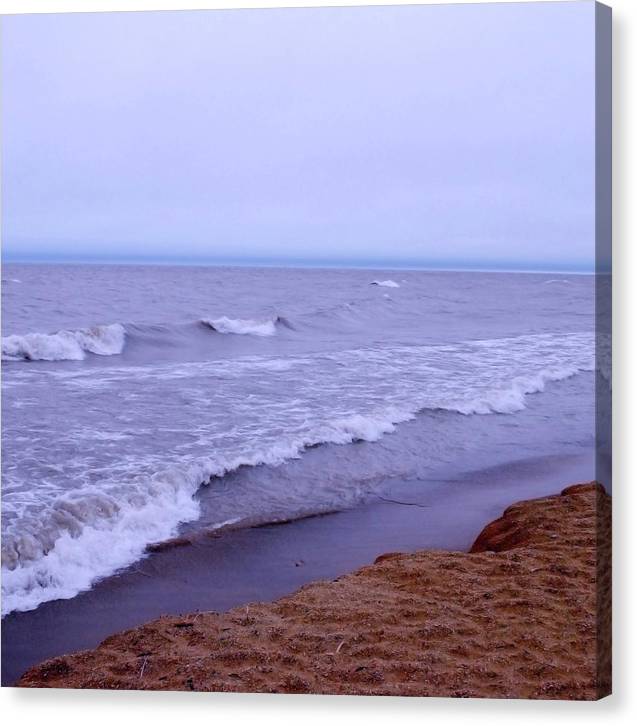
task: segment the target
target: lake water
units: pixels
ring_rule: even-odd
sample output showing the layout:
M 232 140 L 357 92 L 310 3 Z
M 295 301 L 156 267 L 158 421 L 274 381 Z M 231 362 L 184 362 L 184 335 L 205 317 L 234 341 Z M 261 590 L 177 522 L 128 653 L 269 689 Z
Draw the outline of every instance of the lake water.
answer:
M 595 446 L 595 389 L 608 375 L 607 354 L 595 338 L 595 277 L 584 275 L 355 270 L 91 265 L 4 265 L 2 290 L 3 422 L 3 613 L 32 609 L 49 599 L 68 598 L 143 556 L 147 546 L 183 533 L 280 521 L 347 508 L 380 495 L 397 476 L 419 488 L 440 471 L 451 473 L 521 458 L 586 452 Z

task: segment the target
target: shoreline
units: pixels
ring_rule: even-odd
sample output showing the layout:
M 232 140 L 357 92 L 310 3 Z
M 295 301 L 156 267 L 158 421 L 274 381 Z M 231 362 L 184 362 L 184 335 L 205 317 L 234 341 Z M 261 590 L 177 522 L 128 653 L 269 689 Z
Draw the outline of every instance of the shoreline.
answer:
M 515 503 L 482 530 L 469 552 L 424 551 L 382 554 L 374 563 L 334 580 L 309 584 L 293 594 L 270 603 L 255 603 L 223 613 L 199 612 L 184 616 L 168 616 L 107 638 L 97 649 L 55 658 L 29 670 L 16 685 L 24 687 L 46 687 L 474 697 L 595 700 L 610 693 L 610 497 L 600 485 L 590 483 L 569 486 L 559 494 Z
M 429 481 L 415 491 L 413 482 L 395 481 L 388 496 L 398 500 L 417 502 L 424 506 L 402 506 L 380 500 L 348 510 L 279 524 L 235 531 L 189 546 L 155 553 L 71 599 L 48 602 L 32 611 L 11 613 L 2 620 L 2 684 L 9 687 L 32 665 L 62 654 L 95 647 L 106 637 L 166 614 L 209 610 L 226 611 L 249 602 L 276 600 L 313 581 L 337 578 L 373 561 L 378 556 L 391 550 L 414 551 L 424 549 L 467 550 L 487 521 L 495 519 L 512 501 L 548 495 L 560 490 L 564 482 L 590 480 L 594 475 L 593 455 L 574 457 L 551 457 L 513 462 L 437 482 Z

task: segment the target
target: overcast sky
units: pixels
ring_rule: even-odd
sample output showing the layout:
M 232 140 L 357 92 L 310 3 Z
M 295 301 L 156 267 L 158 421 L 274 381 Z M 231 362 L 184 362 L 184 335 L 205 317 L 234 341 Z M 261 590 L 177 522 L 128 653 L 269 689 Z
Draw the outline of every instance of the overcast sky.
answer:
M 594 260 L 594 3 L 582 2 L 209 12 L 108 13 L 4 17 L 2 24 L 3 244 L 5 259 L 111 259 L 386 265 L 592 269 Z

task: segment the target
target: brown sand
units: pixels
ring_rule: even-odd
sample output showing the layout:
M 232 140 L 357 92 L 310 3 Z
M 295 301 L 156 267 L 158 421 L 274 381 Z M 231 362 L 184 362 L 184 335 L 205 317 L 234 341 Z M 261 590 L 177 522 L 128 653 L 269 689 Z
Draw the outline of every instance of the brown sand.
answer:
M 17 684 L 24 687 L 88 688 L 432 696 L 577 699 L 595 699 L 610 693 L 610 499 L 598 484 L 572 486 L 556 496 L 515 504 L 481 533 L 469 554 L 434 551 L 382 555 L 374 564 L 331 582 L 317 582 L 273 603 L 258 603 L 223 613 L 199 613 L 182 617 L 166 617 L 108 638 L 96 649 L 53 659 L 28 670 Z

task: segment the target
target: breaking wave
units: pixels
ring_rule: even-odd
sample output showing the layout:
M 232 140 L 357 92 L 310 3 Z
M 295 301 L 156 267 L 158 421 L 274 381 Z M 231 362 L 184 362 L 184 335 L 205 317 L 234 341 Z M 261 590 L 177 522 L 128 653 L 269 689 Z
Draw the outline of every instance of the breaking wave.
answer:
M 70 598 L 89 588 L 98 580 L 142 558 L 148 544 L 169 539 L 174 535 L 179 524 L 197 519 L 200 507 L 193 497 L 199 488 L 243 466 L 278 465 L 292 458 L 298 458 L 306 448 L 326 443 L 347 444 L 356 441 L 374 441 L 395 430 L 395 424 L 414 417 L 409 412 L 389 411 L 375 416 L 355 415 L 338 419 L 298 438 L 291 437 L 246 455 L 229 458 L 221 456 L 199 459 L 188 464 L 172 466 L 149 477 L 138 477 L 133 487 L 85 488 L 59 497 L 37 521 L 21 520 L 19 528 L 4 535 L 2 546 L 2 614 L 30 610 L 49 600 Z
M 169 324 L 121 324 L 99 325 L 74 331 L 64 330 L 48 334 L 36 332 L 23 335 L 10 335 L 2 338 L 2 361 L 80 361 L 85 359 L 87 354 L 109 356 L 122 354 L 127 338 L 139 344 L 160 344 L 187 345 L 187 335 L 198 327 L 218 333 L 247 336 L 266 337 L 275 335 L 279 327 L 295 329 L 283 315 L 264 320 L 238 319 L 223 316 L 218 318 L 203 318 L 196 322 Z
M 109 325 L 100 325 L 90 328 L 71 331 L 63 330 L 53 334 L 32 333 L 24 335 L 12 335 L 2 338 L 2 360 L 50 361 L 83 360 L 87 353 L 105 356 L 116 355 L 122 352 L 125 342 L 125 328 L 121 325 L 116 323 Z
M 522 376 L 514 378 L 510 385 L 499 390 L 490 391 L 487 395 L 476 397 L 465 402 L 460 401 L 444 408 L 466 415 L 479 414 L 483 415 L 492 413 L 509 414 L 515 413 L 526 408 L 526 400 L 527 395 L 541 392 L 545 390 L 546 383 L 565 380 L 574 376 L 581 371 L 591 369 L 572 366 L 563 366 L 559 367 L 548 368 L 533 376 Z
M 223 316 L 216 319 L 202 319 L 201 323 L 206 326 L 219 333 L 225 334 L 250 335 L 264 337 L 276 335 L 276 326 L 280 323 L 290 327 L 285 318 L 279 317 L 262 321 L 258 321 L 247 319 L 234 319 Z
M 369 284 L 382 287 L 394 288 L 398 288 L 401 286 L 394 281 L 390 279 L 382 281 L 374 280 Z
M 340 416 L 324 423 L 317 423 L 304 432 L 283 434 L 276 440 L 252 446 L 236 455 L 219 451 L 209 457 L 185 458 L 151 476 L 139 476 L 122 484 L 114 484 L 98 488 L 93 485 L 61 495 L 36 517 L 23 517 L 3 535 L 2 565 L 3 615 L 15 610 L 29 610 L 48 600 L 70 598 L 89 588 L 98 580 L 142 558 L 149 544 L 168 540 L 176 535 L 179 524 L 196 520 L 199 515 L 199 505 L 195 495 L 199 489 L 239 467 L 265 465 L 276 466 L 300 456 L 308 448 L 324 444 L 344 445 L 359 441 L 374 442 L 395 431 L 396 425 L 415 418 L 420 412 L 443 410 L 465 415 L 508 414 L 524 409 L 527 395 L 543 391 L 547 382 L 564 380 L 592 367 L 582 364 L 549 367 L 532 376 L 517 376 L 507 383 L 493 386 L 478 395 L 473 392 L 458 398 L 443 396 L 424 405 L 416 400 L 412 406 L 386 406 L 369 413 Z M 291 512 L 290 518 L 325 511 L 331 504 L 325 501 L 316 511 L 308 511 L 305 504 L 297 513 Z

